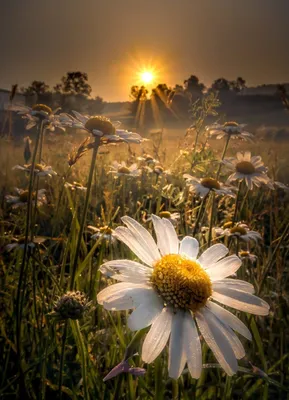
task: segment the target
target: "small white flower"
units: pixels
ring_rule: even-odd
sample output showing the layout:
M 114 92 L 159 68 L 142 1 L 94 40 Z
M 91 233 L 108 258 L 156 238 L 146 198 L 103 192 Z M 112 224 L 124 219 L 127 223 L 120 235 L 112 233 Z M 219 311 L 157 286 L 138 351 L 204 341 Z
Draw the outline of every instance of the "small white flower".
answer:
M 23 235 L 22 237 L 14 238 L 13 237 L 13 242 L 9 244 L 5 247 L 8 252 L 14 250 L 12 249 L 19 248 L 24 249 L 25 243 L 25 238 Z M 48 239 L 44 237 L 35 237 L 34 236 L 33 241 L 28 241 L 28 247 L 33 248 L 34 248 L 36 244 L 41 244 L 43 243 Z
M 83 115 L 73 110 L 74 117 L 67 114 L 62 114 L 60 118 L 62 123 L 66 126 L 85 130 L 95 136 L 101 137 L 101 144 L 116 143 L 120 142 L 140 144 L 143 140 L 141 136 L 137 133 L 126 131 L 128 130 L 118 129 L 120 123 L 118 122 L 114 124 L 107 118 L 103 116 L 97 116 L 91 117 Z
M 248 260 L 252 263 L 256 262 L 258 258 L 257 256 L 253 254 L 248 251 L 241 250 L 238 254 L 241 259 L 244 260 Z
M 34 172 L 36 176 L 41 177 L 46 176 L 51 177 L 57 175 L 57 173 L 53 170 L 51 166 L 47 166 L 44 164 L 35 164 Z M 30 173 L 31 169 L 31 164 L 27 165 L 23 165 L 25 166 L 17 165 L 12 168 L 12 170 L 19 170 L 23 171 L 28 172 Z
M 217 236 L 223 235 L 232 236 L 236 237 L 244 241 L 248 242 L 252 240 L 256 242 L 259 240 L 263 240 L 261 236 L 258 232 L 250 230 L 247 225 L 243 223 L 239 223 L 234 226 L 234 227 L 222 229 L 223 228 L 215 228 L 215 233 L 216 231 Z
M 225 185 L 213 178 L 207 178 L 199 179 L 188 174 L 184 174 L 184 176 L 183 176 L 186 180 L 187 185 L 189 185 L 189 189 L 190 191 L 195 193 L 201 197 L 202 198 L 206 196 L 210 191 L 213 191 L 220 195 L 227 195 L 231 197 L 235 197 L 235 195 L 232 191 L 232 187 L 225 186 Z
M 165 218 L 169 220 L 173 225 L 175 227 L 177 226 L 180 220 L 180 213 L 176 212 L 175 213 L 171 213 L 168 211 L 162 211 L 157 215 L 161 218 Z M 146 220 L 145 222 L 153 221 L 152 220 L 152 216 L 149 216 Z
M 235 171 L 227 180 L 228 184 L 229 183 L 236 180 L 245 180 L 248 189 L 252 190 L 254 185 L 259 187 L 263 184 L 267 185 L 271 182 L 270 178 L 266 175 L 267 169 L 264 165 L 260 156 L 251 156 L 251 152 L 247 151 L 243 153 L 239 152 L 236 154 L 236 158 L 232 157 L 232 158 L 225 159 L 221 162 L 229 169 Z
M 125 176 L 136 177 L 140 175 L 140 171 L 137 167 L 137 164 L 132 164 L 132 165 L 128 167 L 126 164 L 126 162 L 122 161 L 123 162 L 119 163 L 116 161 L 114 161 L 111 167 L 111 171 L 109 173 L 119 177 L 120 176 Z
M 87 227 L 90 231 L 94 232 L 92 236 L 91 234 L 91 239 L 97 240 L 100 238 L 101 238 L 109 243 L 114 244 L 116 243 L 116 238 L 115 231 L 111 228 L 109 226 L 105 226 L 98 228 L 90 225 Z
M 220 364 L 228 375 L 234 375 L 238 369 L 237 359 L 245 357 L 245 350 L 234 330 L 250 340 L 251 335 L 247 327 L 234 315 L 216 303 L 219 303 L 250 314 L 267 315 L 270 309 L 266 302 L 253 295 L 254 289 L 252 285 L 244 281 L 230 278 L 241 266 L 241 260 L 235 255 L 226 257 L 229 250 L 222 244 L 213 245 L 198 257 L 199 245 L 198 240 L 187 236 L 180 242 L 171 221 L 153 215 L 152 218 L 157 239 L 157 245 L 149 232 L 132 218 L 126 216 L 121 219 L 127 227 L 117 227 L 115 231 L 117 238 L 126 244 L 143 263 L 129 260 L 113 260 L 102 265 L 100 269 L 103 274 L 121 282 L 110 286 L 100 292 L 97 297 L 98 302 L 108 310 L 133 310 L 128 319 L 128 326 L 133 330 L 138 330 L 152 325 L 142 345 L 142 360 L 147 363 L 153 362 L 163 350 L 169 340 L 169 357 L 168 366 L 170 378 L 178 379 L 187 363 L 192 378 L 199 378 L 202 370 L 202 356 L 200 339 L 197 327 Z
M 56 115 L 60 108 L 53 110 L 50 107 L 43 104 L 36 104 L 31 107 L 20 105 L 14 105 L 9 106 L 9 109 L 18 113 L 22 118 L 27 120 L 26 129 L 28 130 L 32 128 L 37 125 L 39 121 L 43 121 L 46 129 L 53 131 L 57 128 L 66 131 L 61 121 L 60 115 Z
M 12 205 L 12 208 L 17 208 L 26 206 L 28 201 L 29 195 L 28 190 L 26 190 L 15 188 L 16 193 L 17 191 L 17 196 L 10 195 L 6 195 L 5 198 L 6 202 Z M 46 190 L 44 189 L 40 189 L 37 193 L 37 206 L 41 206 L 47 203 L 47 200 L 45 194 Z M 36 201 L 35 200 L 36 193 L 34 191 L 32 194 L 32 201 Z
M 230 138 L 237 139 L 251 140 L 255 137 L 254 136 L 253 134 L 248 132 L 244 129 L 246 125 L 247 124 L 238 124 L 237 122 L 231 121 L 222 125 L 222 124 L 215 123 L 211 125 L 206 127 L 206 129 L 210 136 L 213 137 L 215 136 L 217 139 L 221 139 L 226 136 L 230 136 Z
M 145 163 L 148 165 L 155 164 L 159 164 L 159 161 L 149 154 L 144 153 L 142 156 L 137 157 L 137 160 Z
M 69 188 L 73 191 L 85 191 L 83 192 L 87 191 L 87 188 L 85 187 L 81 184 L 77 182 L 73 182 L 72 184 L 68 182 L 67 182 L 63 185 L 67 188 Z

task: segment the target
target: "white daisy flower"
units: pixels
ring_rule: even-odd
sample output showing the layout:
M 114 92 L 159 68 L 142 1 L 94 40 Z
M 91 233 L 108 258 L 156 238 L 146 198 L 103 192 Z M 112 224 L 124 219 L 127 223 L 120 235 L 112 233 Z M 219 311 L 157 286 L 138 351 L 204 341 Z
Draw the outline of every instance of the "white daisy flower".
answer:
M 108 242 L 112 244 L 116 243 L 116 238 L 115 231 L 111 228 L 107 226 L 102 226 L 104 227 L 97 228 L 93 226 L 89 225 L 87 228 L 93 232 L 94 232 L 92 236 L 91 234 L 91 239 L 97 240 L 101 237 L 103 240 Z
M 28 201 L 29 195 L 29 194 L 28 190 L 26 190 L 15 188 L 16 192 L 17 192 L 17 196 L 10 195 L 6 195 L 5 198 L 6 202 L 12 205 L 12 208 L 17 208 L 26 206 Z M 45 189 L 41 189 L 37 191 L 37 205 L 41 206 L 47 203 L 47 200 L 45 194 L 46 190 Z M 33 201 L 35 201 L 36 193 L 36 192 L 33 192 L 32 197 Z
M 251 151 L 247 151 L 243 153 L 239 152 L 236 154 L 236 158 L 232 157 L 232 158 L 225 159 L 221 162 L 229 169 L 235 171 L 227 180 L 228 184 L 229 183 L 236 180 L 245 180 L 248 189 L 252 190 L 254 185 L 260 188 L 261 184 L 270 185 L 271 179 L 266 175 L 267 169 L 264 165 L 260 156 L 251 156 Z
M 258 258 L 257 256 L 251 253 L 250 252 L 250 251 L 241 250 L 238 254 L 241 259 L 244 260 L 248 260 L 252 263 L 256 262 Z
M 148 165 L 153 164 L 157 164 L 160 162 L 156 159 L 154 159 L 154 157 L 149 154 L 144 153 L 143 156 L 141 156 L 137 157 L 137 160 L 145 163 Z
M 47 166 L 44 164 L 35 164 L 34 172 L 36 176 L 41 177 L 46 176 L 51 177 L 57 175 L 57 173 L 53 170 L 51 166 Z M 12 168 L 12 170 L 19 170 L 23 171 L 28 172 L 30 173 L 31 169 L 31 164 L 27 165 L 23 165 L 25 166 L 17 165 Z
M 237 372 L 238 366 L 237 360 L 245 356 L 244 348 L 233 330 L 251 340 L 251 335 L 248 329 L 238 318 L 216 303 L 217 302 L 242 311 L 259 315 L 268 315 L 269 307 L 266 302 L 253 295 L 254 289 L 252 285 L 243 281 L 227 278 L 239 269 L 242 261 L 235 255 L 225 257 L 229 250 L 222 244 L 213 245 L 198 257 L 199 245 L 197 240 L 187 236 L 180 242 L 173 226 L 168 219 L 152 216 L 157 239 L 157 245 L 149 232 L 132 218 L 126 216 L 121 219 L 127 227 L 118 227 L 115 231 L 117 238 L 126 244 L 144 264 L 129 260 L 113 260 L 102 265 L 100 269 L 103 274 L 121 282 L 104 288 L 97 296 L 98 302 L 108 310 L 125 310 L 134 309 L 128 319 L 128 326 L 133 330 L 138 330 L 152 325 L 142 345 L 142 360 L 147 363 L 153 362 L 169 341 L 169 359 L 168 364 L 169 376 L 176 379 L 181 375 L 186 363 L 193 378 L 199 378 L 202 370 L 201 344 L 197 327 L 220 364 L 229 376 Z
M 74 181 L 72 184 L 68 182 L 67 182 L 63 185 L 67 188 L 71 189 L 73 191 L 82 191 L 86 192 L 87 190 L 87 188 L 85 187 L 80 183 Z
M 254 136 L 253 134 L 248 132 L 244 129 L 246 125 L 247 124 L 237 124 L 239 123 L 232 121 L 230 121 L 223 124 L 224 125 L 216 123 L 215 123 L 206 127 L 206 131 L 208 132 L 211 137 L 215 137 L 218 139 L 223 139 L 221 138 L 226 137 L 230 136 L 230 138 L 235 139 L 253 140 Z
M 107 118 L 103 116 L 95 116 L 91 117 L 83 115 L 73 110 L 74 117 L 70 115 L 66 114 L 62 114 L 60 118 L 61 122 L 66 126 L 85 130 L 95 136 L 101 137 L 101 144 L 104 144 L 118 142 L 135 143 L 140 144 L 143 140 L 141 136 L 137 133 L 126 131 L 128 130 L 118 129 L 120 124 L 118 121 L 114 124 Z
M 262 240 L 262 236 L 258 232 L 250 230 L 248 226 L 243 223 L 239 223 L 234 226 L 234 227 L 222 229 L 223 228 L 215 228 L 215 233 L 216 231 L 217 236 L 222 235 L 233 236 L 238 238 L 248 243 L 251 239 L 252 240 L 256 242 L 259 240 Z
M 235 197 L 235 195 L 232 191 L 231 187 L 226 186 L 217 180 L 213 178 L 207 177 L 208 178 L 199 179 L 188 174 L 184 174 L 183 176 L 186 180 L 187 185 L 189 185 L 189 189 L 190 191 L 195 193 L 201 197 L 202 198 L 206 196 L 210 191 L 213 191 L 220 195 L 227 195 L 231 197 Z
M 114 161 L 111 167 L 111 171 L 109 173 L 119 177 L 120 176 L 127 176 L 136 177 L 140 175 L 140 171 L 135 163 L 128 167 L 126 163 L 127 162 L 121 161 L 123 162 L 119 163 L 116 161 Z
M 20 105 L 9 105 L 9 109 L 18 113 L 22 118 L 27 120 L 26 130 L 28 130 L 32 128 L 37 125 L 39 121 L 43 121 L 46 129 L 53 131 L 57 128 L 61 129 L 65 131 L 65 129 L 61 121 L 60 115 L 56 115 L 60 108 L 53 110 L 48 106 L 43 104 L 36 104 L 31 107 Z

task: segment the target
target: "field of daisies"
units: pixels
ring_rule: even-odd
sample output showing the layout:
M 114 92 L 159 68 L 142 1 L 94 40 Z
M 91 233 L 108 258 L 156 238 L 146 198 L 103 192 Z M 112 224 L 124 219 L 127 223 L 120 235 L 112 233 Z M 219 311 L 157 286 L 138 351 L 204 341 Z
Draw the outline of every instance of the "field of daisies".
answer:
M 278 152 L 265 143 L 259 143 L 245 125 L 234 121 L 220 121 L 216 111 L 217 100 L 209 97 L 193 111 L 193 125 L 178 138 L 166 140 L 165 131 L 155 131 L 149 136 L 127 130 L 119 123 L 102 116 L 83 115 L 72 110 L 70 114 L 54 111 L 44 104 L 35 104 L 32 108 L 13 105 L 9 112 L 19 114 L 25 121 L 27 130 L 18 143 L 2 138 L 0 148 L 0 194 L 0 399 L 263 399 L 287 399 L 289 394 L 289 299 L 288 295 L 289 225 L 288 150 Z

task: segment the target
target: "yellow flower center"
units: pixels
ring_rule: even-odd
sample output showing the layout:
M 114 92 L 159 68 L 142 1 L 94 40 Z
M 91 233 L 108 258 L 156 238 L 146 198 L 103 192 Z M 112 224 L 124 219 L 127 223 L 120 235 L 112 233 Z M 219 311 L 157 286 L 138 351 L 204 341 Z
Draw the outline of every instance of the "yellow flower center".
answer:
M 110 235 L 112 234 L 112 230 L 111 228 L 107 226 L 104 226 L 99 228 L 100 232 L 100 233 L 104 234 L 108 234 Z
M 223 227 L 224 229 L 232 227 L 233 223 L 232 221 L 227 221 L 229 222 L 224 223 Z
M 201 185 L 205 187 L 206 188 L 211 189 L 215 189 L 219 190 L 220 189 L 220 185 L 218 181 L 216 179 L 212 178 L 205 178 L 201 180 Z
M 167 218 L 167 219 L 171 218 L 171 213 L 167 211 L 161 211 L 159 214 L 160 217 L 163 218 Z
M 225 123 L 224 126 L 225 127 L 236 127 L 240 125 L 236 122 L 234 121 L 233 121 L 229 121 Z
M 32 110 L 35 111 L 42 111 L 48 114 L 48 115 L 52 114 L 53 111 L 52 110 L 49 106 L 42 104 L 36 104 L 32 106 Z
M 195 312 L 202 308 L 206 304 L 207 300 L 212 294 L 212 285 L 208 275 L 197 261 L 190 260 L 180 255 L 170 254 L 163 257 L 155 264 L 151 279 L 152 284 L 164 301 L 164 304 L 172 307 Z
M 35 170 L 39 171 L 43 171 L 44 170 L 44 166 L 40 164 L 35 164 Z M 26 166 L 28 167 L 26 168 L 31 169 L 32 165 L 33 164 L 30 164 Z
M 145 161 L 153 161 L 154 160 L 152 156 L 150 155 L 146 155 L 145 157 Z
M 247 233 L 246 229 L 245 228 L 240 226 L 235 226 L 237 227 L 233 227 L 230 231 L 231 234 L 235 234 L 246 235 Z
M 27 190 L 26 190 L 22 192 L 19 196 L 20 201 L 23 202 L 27 202 L 28 200 L 29 195 L 29 191 Z M 32 199 L 35 199 L 35 192 L 33 192 L 32 195 Z
M 236 167 L 236 171 L 243 174 L 250 175 L 254 173 L 255 172 L 255 168 L 254 166 L 251 162 L 247 161 L 242 161 L 238 163 L 237 163 Z
M 115 135 L 116 131 L 115 128 L 109 119 L 103 116 L 94 116 L 96 117 L 91 117 L 85 124 L 85 128 L 89 130 L 90 131 L 96 130 L 100 131 L 105 135 Z
M 122 166 L 118 168 L 118 172 L 121 173 L 126 174 L 130 174 L 130 172 L 129 168 L 125 166 Z
M 160 174 L 164 171 L 163 167 L 159 165 L 157 166 L 155 166 L 154 171 L 155 173 Z
M 247 257 L 251 254 L 247 251 L 242 251 L 238 254 L 242 257 Z
M 82 187 L 83 187 L 82 184 L 74 181 L 73 184 L 74 186 L 79 188 Z

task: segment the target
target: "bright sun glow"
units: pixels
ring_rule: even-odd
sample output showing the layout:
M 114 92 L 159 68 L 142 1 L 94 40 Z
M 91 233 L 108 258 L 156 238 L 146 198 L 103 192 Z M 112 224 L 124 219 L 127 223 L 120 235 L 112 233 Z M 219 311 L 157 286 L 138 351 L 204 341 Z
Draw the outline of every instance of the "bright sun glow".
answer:
M 145 71 L 141 73 L 141 79 L 144 84 L 148 84 L 152 82 L 154 78 L 154 76 L 152 72 L 150 71 Z

